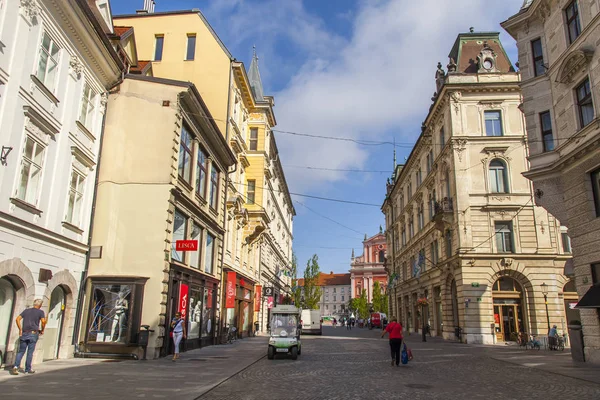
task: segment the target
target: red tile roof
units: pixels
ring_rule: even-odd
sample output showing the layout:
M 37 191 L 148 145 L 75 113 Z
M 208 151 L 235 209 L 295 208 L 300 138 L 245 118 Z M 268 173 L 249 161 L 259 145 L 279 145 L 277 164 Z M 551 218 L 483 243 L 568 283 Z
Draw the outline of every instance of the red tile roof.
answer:
M 127 32 L 131 29 L 133 29 L 133 27 L 127 27 L 119 26 L 115 26 L 114 28 L 114 32 L 117 36 L 121 36 Z
M 151 63 L 151 61 L 142 60 L 138 60 L 138 62 L 137 66 L 131 66 L 130 71 L 130 73 L 139 74 L 144 72 L 147 65 Z
M 333 274 L 332 272 L 328 274 L 324 273 L 320 273 L 319 276 L 317 285 L 320 286 L 343 285 L 351 285 L 351 273 L 337 274 Z M 304 279 L 300 278 L 298 281 L 298 286 L 304 286 Z

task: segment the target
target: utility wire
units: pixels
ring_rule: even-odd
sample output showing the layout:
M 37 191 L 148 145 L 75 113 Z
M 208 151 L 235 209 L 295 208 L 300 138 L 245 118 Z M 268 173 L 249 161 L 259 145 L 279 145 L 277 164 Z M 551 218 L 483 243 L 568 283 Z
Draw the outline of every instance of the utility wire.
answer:
M 332 222 L 342 227 L 359 234 L 363 234 L 362 233 L 337 221 L 331 218 L 321 214 L 311 208 L 307 206 L 303 203 L 297 200 L 292 200 L 297 204 L 298 204 L 319 216 Z
M 284 164 L 283 167 L 288 168 L 296 168 L 301 169 L 318 170 L 329 171 L 344 172 L 348 172 L 369 173 L 391 173 L 394 171 L 388 170 L 371 170 L 349 169 L 340 169 L 321 167 L 301 166 Z

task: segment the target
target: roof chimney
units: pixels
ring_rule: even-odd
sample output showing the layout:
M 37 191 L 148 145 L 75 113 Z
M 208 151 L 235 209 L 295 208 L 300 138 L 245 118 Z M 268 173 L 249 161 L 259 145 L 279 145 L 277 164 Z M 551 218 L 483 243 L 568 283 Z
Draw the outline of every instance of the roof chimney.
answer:
M 330 271 L 330 275 L 333 275 L 333 271 Z
M 136 13 L 139 14 L 145 14 L 154 13 L 155 4 L 155 0 L 144 0 L 144 5 L 142 10 L 137 10 Z

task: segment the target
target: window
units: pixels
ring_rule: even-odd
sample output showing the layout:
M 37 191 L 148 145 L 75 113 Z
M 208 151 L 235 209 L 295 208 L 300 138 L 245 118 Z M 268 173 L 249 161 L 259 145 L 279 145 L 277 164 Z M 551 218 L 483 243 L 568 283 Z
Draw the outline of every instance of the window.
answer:
M 403 227 L 401 234 L 402 246 L 405 246 L 406 244 L 406 231 Z
M 542 137 L 544 152 L 551 151 L 555 149 L 552 131 L 552 126 L 551 115 L 549 111 L 545 111 L 547 112 L 540 113 L 540 119 L 541 125 Z
M 512 222 L 508 221 L 504 221 L 502 222 L 496 222 L 495 225 L 496 239 L 497 251 L 500 253 L 514 253 L 513 244 L 513 233 Z
M 217 207 L 218 198 L 219 180 L 219 171 L 215 166 L 213 163 L 211 170 L 210 194 L 210 206 L 214 209 L 218 208 Z
M 433 152 L 434 151 L 430 150 L 427 156 L 427 174 L 428 174 L 432 171 L 433 167 L 433 160 L 434 162 L 433 156 Z
M 325 306 L 326 311 L 327 310 L 329 309 L 329 308 L 327 304 Z
M 45 148 L 40 144 L 27 135 L 25 142 L 24 151 L 21 166 L 21 173 L 19 182 L 19 186 L 17 190 L 17 197 L 26 202 L 33 205 L 37 205 L 38 195 L 41 187 L 42 165 L 43 167 L 44 152 Z
M 581 27 L 579 17 L 578 6 L 576 0 L 575 0 L 569 4 L 565 10 L 567 27 L 569 39 L 569 43 L 573 43 L 579 36 L 581 32 Z
M 342 286 L 341 291 L 341 293 L 344 293 L 344 289 Z M 343 298 L 342 299 L 343 301 Z
M 185 240 L 187 232 L 187 224 L 188 218 L 182 213 L 178 210 L 175 210 L 173 227 L 172 242 L 172 249 L 171 256 L 172 260 L 178 261 L 184 263 L 184 251 L 176 251 L 176 240 Z
M 401 212 L 404 208 L 404 196 L 400 196 L 400 210 Z
M 208 232 L 206 236 L 205 257 L 205 266 L 204 271 L 209 274 L 213 273 L 214 248 L 215 237 Z
M 596 212 L 596 217 L 600 217 L 600 169 L 598 169 L 590 173 L 591 176 L 594 200 Z
M 414 235 L 414 226 L 413 217 L 411 216 L 409 220 L 409 236 L 411 239 Z
M 440 152 L 441 150 L 445 144 L 445 133 L 444 128 L 442 128 L 439 135 L 440 137 L 440 147 L 441 145 Z
M 191 177 L 192 148 L 192 138 L 185 125 L 184 124 L 181 133 L 179 155 L 179 162 L 178 169 L 179 175 L 185 182 L 190 183 Z
M 333 310 L 336 310 L 336 306 L 337 305 L 333 304 Z
M 600 283 L 600 263 L 594 263 L 596 264 L 591 264 L 591 268 L 592 282 L 595 286 L 596 285 Z
M 417 186 L 420 186 L 422 183 L 422 171 L 420 166 L 417 172 Z
M 418 229 L 421 230 L 424 228 L 424 208 L 423 204 L 421 204 L 418 209 Z
M 196 41 L 196 35 L 194 34 L 188 34 L 187 37 L 187 43 L 186 60 L 194 60 L 195 55 Z
M 80 225 L 81 208 L 83 199 L 85 176 L 75 170 L 71 170 L 71 175 L 69 195 L 68 202 L 67 214 L 65 218 L 66 222 L 78 226 Z
M 333 288 L 333 293 L 336 293 L 336 288 Z M 335 299 L 335 298 L 334 297 L 334 299 Z
M 94 102 L 96 94 L 90 87 L 86 82 L 84 85 L 84 89 L 81 104 L 81 108 L 79 117 L 79 121 L 90 131 L 92 131 L 93 118 L 94 114 Z
M 419 256 L 418 261 L 420 268 L 421 273 L 425 272 L 426 270 L 426 264 L 425 253 L 425 249 L 421 249 L 419 252 Z
M 508 193 L 508 187 L 506 166 L 504 162 L 498 159 L 495 159 L 490 162 L 489 171 L 490 189 L 492 193 Z
M 250 128 L 250 150 L 252 151 L 256 151 L 258 147 L 258 128 Z
M 333 298 L 334 303 L 336 300 L 337 302 L 336 298 L 338 297 L 334 295 Z
M 545 68 L 544 61 L 542 47 L 541 39 L 539 38 L 531 42 L 533 59 L 534 67 L 534 75 L 537 76 L 543 75 L 546 71 L 546 66 Z
M 449 198 L 451 197 L 451 193 L 450 178 L 449 172 L 447 169 L 445 172 L 445 181 L 446 197 Z
M 190 266 L 194 268 L 200 268 L 200 246 L 198 246 L 198 251 L 193 251 L 189 252 L 190 256 Z M 198 245 L 200 243 L 202 232 L 202 228 L 194 222 L 192 225 L 191 238 L 189 239 L 198 241 Z
M 486 135 L 489 136 L 503 136 L 502 128 L 501 123 L 501 115 L 500 111 L 484 111 Z
M 47 88 L 53 91 L 55 85 L 58 66 L 58 54 L 60 49 L 47 33 L 44 32 L 41 45 L 37 71 L 36 76 Z
M 577 102 L 578 109 L 581 128 L 585 127 L 593 120 L 594 116 L 594 110 L 591 92 L 590 89 L 590 83 L 587 77 L 582 84 L 576 88 Z
M 447 230 L 445 237 L 445 241 L 446 241 L 445 245 L 446 249 L 446 257 L 448 258 L 452 257 L 452 234 L 450 230 Z
M 197 166 L 196 183 L 196 194 L 204 198 L 206 194 L 206 180 L 208 164 L 208 158 L 205 152 L 200 148 L 198 148 Z
M 434 265 L 438 263 L 439 259 L 439 244 L 437 239 L 433 241 L 433 245 L 432 260 Z
M 247 203 L 250 204 L 255 204 L 255 199 L 256 181 L 254 180 L 248 180 L 247 187 Z
M 155 52 L 154 61 L 161 61 L 162 59 L 164 40 L 164 36 L 160 35 L 156 35 L 158 36 L 155 36 Z
M 569 235 L 566 227 L 561 227 L 561 234 L 562 248 L 564 253 L 570 253 L 572 252 L 571 247 L 571 243 Z
M 407 197 L 409 200 L 412 196 L 412 183 L 408 183 L 407 193 Z

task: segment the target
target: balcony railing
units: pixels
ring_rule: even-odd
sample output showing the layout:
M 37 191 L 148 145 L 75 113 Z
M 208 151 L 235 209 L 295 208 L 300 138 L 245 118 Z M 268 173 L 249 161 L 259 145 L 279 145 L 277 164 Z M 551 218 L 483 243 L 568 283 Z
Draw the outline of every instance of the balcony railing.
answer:
M 445 197 L 439 201 L 436 201 L 434 207 L 435 215 L 446 213 L 452 213 L 453 211 L 453 203 L 452 198 L 448 197 Z

